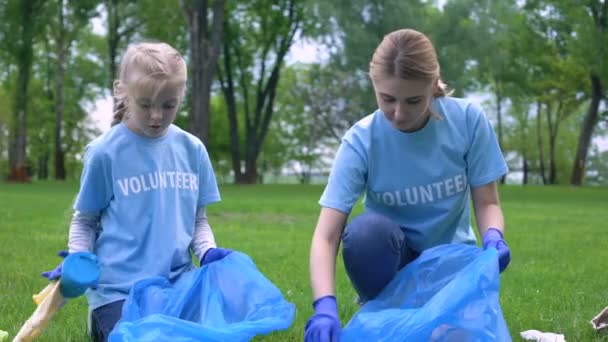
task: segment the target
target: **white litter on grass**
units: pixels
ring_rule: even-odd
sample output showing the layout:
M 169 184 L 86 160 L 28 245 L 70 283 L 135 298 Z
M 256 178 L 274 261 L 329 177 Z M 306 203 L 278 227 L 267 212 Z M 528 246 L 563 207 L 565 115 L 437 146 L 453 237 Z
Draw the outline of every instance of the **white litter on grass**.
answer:
M 536 330 L 528 330 L 520 333 L 521 337 L 525 339 L 525 340 L 541 342 L 566 342 L 564 334 L 557 334 L 549 332 L 543 332 Z
M 8 341 L 8 336 L 9 336 L 8 332 L 1 330 L 0 331 L 0 342 Z
M 608 328 L 608 307 L 606 307 L 597 315 L 590 322 L 595 330 L 598 331 Z

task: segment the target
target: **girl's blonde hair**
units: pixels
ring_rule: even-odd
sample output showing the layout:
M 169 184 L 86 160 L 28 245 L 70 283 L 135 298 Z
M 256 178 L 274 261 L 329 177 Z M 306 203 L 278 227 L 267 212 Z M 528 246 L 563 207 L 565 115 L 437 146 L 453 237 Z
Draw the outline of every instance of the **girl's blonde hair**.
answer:
M 436 97 L 445 96 L 449 96 L 452 92 L 448 90 L 447 85 L 441 80 L 440 73 L 440 68 L 435 50 L 430 39 L 420 32 L 410 29 L 402 29 L 387 34 L 376 49 L 370 62 L 369 73 L 372 80 L 394 76 L 404 79 L 437 81 L 433 94 Z
M 183 83 L 185 93 L 185 85 L 187 81 L 187 67 L 184 59 L 178 51 L 166 43 L 144 42 L 145 43 L 131 44 L 123 56 L 120 66 L 118 78 L 114 81 L 113 88 L 113 94 L 116 101 L 116 109 L 113 116 L 112 127 L 122 121 L 125 115 L 129 110 L 129 105 L 127 100 L 129 88 L 136 87 L 150 88 L 157 92 L 169 81 Z M 133 75 L 145 75 L 142 77 L 135 79 Z

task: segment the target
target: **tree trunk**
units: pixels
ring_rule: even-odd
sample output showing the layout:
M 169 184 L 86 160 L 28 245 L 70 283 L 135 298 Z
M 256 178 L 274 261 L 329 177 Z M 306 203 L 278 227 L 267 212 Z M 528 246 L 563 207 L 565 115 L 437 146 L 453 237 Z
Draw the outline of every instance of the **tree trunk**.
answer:
M 65 58 L 66 60 L 66 48 L 64 20 L 64 0 L 60 0 L 58 30 L 56 45 L 57 60 L 56 69 L 56 91 L 55 114 L 55 179 L 60 180 L 66 180 L 66 175 L 62 137 L 63 116 L 64 104 L 63 100 L 64 96 Z
M 20 3 L 20 12 L 21 18 L 20 33 L 17 56 L 18 68 L 17 85 L 15 91 L 14 116 L 9 160 L 10 166 L 9 181 L 21 182 L 25 182 L 29 181 L 29 175 L 26 158 L 26 118 L 28 99 L 28 90 L 33 54 L 32 45 L 33 47 L 34 3 L 30 0 L 22 0 Z
M 37 171 L 39 180 L 44 180 L 48 179 L 48 165 L 49 157 L 48 153 L 45 153 L 38 157 L 38 169 Z
M 243 184 L 256 184 L 256 183 L 258 179 L 257 160 L 257 154 L 255 155 L 249 155 L 248 153 L 245 164 L 245 173 L 240 183 Z
M 109 75 L 108 82 L 108 89 L 110 90 L 110 94 L 113 94 L 113 88 L 114 80 L 118 77 L 117 72 L 116 60 L 118 52 L 117 52 L 120 39 L 118 32 L 120 21 L 118 13 L 117 4 L 117 0 L 104 1 L 107 13 L 107 20 L 108 30 L 107 34 L 108 50 L 108 69 Z
M 547 106 L 547 121 L 549 136 L 549 184 L 557 184 L 557 169 L 555 152 L 556 148 L 556 140 L 558 132 L 559 124 L 561 113 L 563 106 L 563 102 L 561 99 L 555 112 L 552 111 L 552 107 L 549 103 Z
M 301 16 L 297 11 L 295 0 L 289 0 L 279 4 L 288 12 L 286 17 L 288 21 L 287 30 L 273 30 L 269 27 L 264 40 L 260 42 L 261 55 L 258 60 L 249 65 L 241 59 L 238 36 L 231 34 L 230 26 L 226 22 L 223 63 L 224 68 L 220 74 L 220 81 L 227 104 L 230 128 L 233 169 L 236 183 L 253 184 L 258 179 L 257 159 L 261 151 L 273 114 L 274 100 L 282 66 L 286 55 L 301 24 Z M 234 83 L 235 75 L 240 79 L 241 97 L 244 106 L 245 138 L 241 140 L 238 130 Z M 239 144 L 242 140 L 246 141 L 245 161 L 245 173 L 241 172 L 240 148 Z M 256 90 L 249 92 L 250 81 L 244 75 L 251 75 L 256 81 Z M 251 112 L 248 97 L 251 92 L 255 94 L 255 103 Z M 252 75 L 252 69 L 259 71 L 259 76 Z
M 503 145 L 503 141 L 502 118 L 502 93 L 499 82 L 495 82 L 496 84 L 496 89 L 495 93 L 496 101 L 497 126 L 498 139 L 499 147 L 504 155 Z M 500 180 L 500 184 L 505 184 L 506 179 L 506 175 L 503 175 Z
M 226 102 L 229 125 L 230 137 L 230 146 L 232 161 L 232 166 L 235 184 L 244 182 L 244 178 L 241 165 L 241 158 L 237 111 L 237 106 L 235 96 L 234 81 L 232 67 L 232 58 L 229 46 L 229 38 L 223 43 L 224 51 L 224 56 L 223 60 L 225 77 L 220 71 L 219 77 L 221 88 Z
M 529 168 L 528 164 L 528 160 L 525 153 L 524 154 L 522 158 L 523 160 L 522 171 L 523 175 L 522 180 L 522 185 L 527 185 L 528 183 L 528 168 Z
M 134 11 L 129 12 L 121 6 L 129 6 L 129 1 L 113 0 L 104 0 L 104 4 L 107 12 L 107 22 L 108 30 L 107 34 L 108 52 L 108 70 L 109 74 L 108 83 L 108 88 L 113 95 L 113 90 L 114 80 L 119 78 L 118 71 L 118 66 L 116 62 L 121 41 L 129 41 L 136 30 L 140 28 L 140 21 L 133 19 Z M 117 110 L 117 103 L 113 102 L 113 111 Z M 128 26 L 123 23 L 127 22 Z M 123 13 L 120 12 L 123 8 Z
M 211 87 L 213 82 L 222 45 L 223 27 L 225 8 L 224 0 L 217 0 L 213 1 L 211 32 L 209 32 L 208 17 L 208 0 L 183 0 L 182 5 L 188 24 L 189 33 L 191 68 L 191 82 L 192 86 L 190 100 L 191 107 L 190 118 L 191 131 L 207 145 L 209 140 L 210 120 L 210 109 Z
M 603 91 L 601 81 L 598 75 L 592 74 L 591 76 L 591 101 L 586 115 L 584 119 L 579 137 L 577 150 L 570 181 L 571 185 L 579 186 L 583 185 L 586 158 L 591 141 L 593 132 L 594 129 L 598 120 L 600 103 L 603 97 Z
M 539 151 L 539 171 L 543 185 L 547 184 L 547 180 L 545 175 L 544 154 L 544 146 L 542 136 L 541 124 L 542 114 L 542 103 L 539 101 L 537 104 L 536 129 L 537 127 L 537 144 Z

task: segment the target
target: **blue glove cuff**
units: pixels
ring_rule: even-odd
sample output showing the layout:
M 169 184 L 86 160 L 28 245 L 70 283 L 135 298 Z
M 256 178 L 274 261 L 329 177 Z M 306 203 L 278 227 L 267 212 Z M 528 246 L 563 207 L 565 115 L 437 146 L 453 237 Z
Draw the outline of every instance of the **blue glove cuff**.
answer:
M 315 314 L 324 314 L 329 315 L 333 317 L 338 317 L 338 313 L 337 302 L 336 297 L 332 295 L 327 295 L 316 299 L 313 303 L 313 307 L 315 311 Z
M 504 240 L 502 231 L 497 228 L 491 227 L 484 233 L 484 234 L 482 238 L 482 244 L 484 249 L 488 248 L 488 247 L 492 242 Z
M 205 265 L 212 262 L 222 259 L 232 252 L 232 250 L 223 248 L 216 247 L 214 248 L 209 248 L 205 253 L 200 263 L 201 266 Z
M 489 234 L 493 235 L 498 234 L 500 237 L 500 239 L 504 239 L 504 233 L 499 229 L 495 227 L 489 227 L 484 235 L 488 235 Z

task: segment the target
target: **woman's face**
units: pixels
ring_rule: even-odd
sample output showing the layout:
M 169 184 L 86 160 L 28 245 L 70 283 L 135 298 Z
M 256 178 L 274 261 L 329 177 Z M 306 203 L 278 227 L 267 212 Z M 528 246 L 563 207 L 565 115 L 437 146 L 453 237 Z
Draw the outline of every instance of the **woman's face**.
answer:
M 421 129 L 426 123 L 430 115 L 429 107 L 433 98 L 433 94 L 436 80 L 419 80 L 403 79 L 392 76 L 384 78 L 373 80 L 373 84 L 375 91 L 378 105 L 386 117 L 396 129 L 407 132 L 412 132 Z

